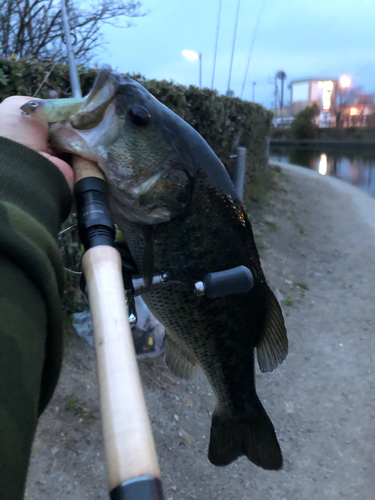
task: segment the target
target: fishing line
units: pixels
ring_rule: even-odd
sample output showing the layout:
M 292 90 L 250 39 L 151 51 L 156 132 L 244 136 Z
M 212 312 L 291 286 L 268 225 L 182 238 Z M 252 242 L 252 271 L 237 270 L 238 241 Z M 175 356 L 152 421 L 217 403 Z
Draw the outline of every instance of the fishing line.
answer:
M 78 225 L 76 222 L 75 224 L 74 224 L 63 230 L 58 233 L 58 237 L 59 236 L 69 231 Z
M 220 26 L 221 12 L 222 4 L 222 0 L 220 0 L 219 7 L 218 19 L 217 26 L 216 39 L 215 46 L 214 61 L 212 79 L 211 90 L 213 90 L 214 86 L 214 82 L 216 63 L 217 53 L 219 36 Z
M 264 0 L 260 10 L 259 14 L 255 28 L 254 33 L 252 40 L 251 46 L 246 68 L 244 80 L 241 93 L 241 100 L 243 97 L 244 91 L 246 83 L 247 76 L 251 59 L 254 45 L 257 33 L 257 32 L 260 22 L 264 9 L 267 0 Z
M 56 65 L 64 58 L 61 58 L 54 62 L 54 63 L 51 69 L 47 74 L 42 82 L 39 86 L 35 93 L 34 92 L 33 97 L 37 97 L 36 96 L 39 92 L 51 74 Z
M 72 274 L 77 275 L 82 275 L 82 272 L 80 272 L 74 271 L 65 267 L 64 266 L 64 270 Z

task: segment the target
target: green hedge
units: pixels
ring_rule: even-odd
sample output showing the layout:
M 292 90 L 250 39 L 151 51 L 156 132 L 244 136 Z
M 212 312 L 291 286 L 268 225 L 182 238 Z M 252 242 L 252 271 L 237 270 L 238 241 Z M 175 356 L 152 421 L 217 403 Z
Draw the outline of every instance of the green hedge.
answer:
M 237 146 L 247 147 L 247 170 L 243 195 L 245 206 L 250 200 L 251 185 L 257 173 L 262 171 L 267 165 L 266 149 L 272 114 L 259 105 L 233 98 L 227 98 L 207 89 L 199 89 L 194 86 L 187 87 L 166 81 L 145 80 L 141 75 L 128 75 L 141 83 L 159 100 L 183 118 L 203 136 L 230 171 L 234 161 L 229 158 Z M 33 96 L 53 65 L 41 63 L 35 60 L 15 61 L 0 58 L 0 101 L 11 95 L 26 95 Z M 52 92 L 62 98 L 71 96 L 69 71 L 67 65 L 56 65 L 36 97 L 50 98 Z M 67 331 L 71 330 L 69 318 L 71 314 L 87 307 L 79 289 L 79 276 L 66 272 L 66 277 L 63 306 L 65 312 Z M 80 261 L 81 257 L 77 229 L 60 236 L 60 245 L 65 267 L 75 271 L 81 271 Z M 93 85 L 98 69 L 90 69 L 78 67 L 83 95 L 87 94 Z M 63 226 L 67 227 L 76 221 L 72 214 Z
M 257 173 L 262 171 L 267 165 L 267 137 L 269 133 L 272 118 L 272 114 L 260 105 L 241 100 L 237 98 L 228 98 L 208 89 L 200 89 L 194 86 L 187 87 L 166 81 L 146 80 L 140 75 L 129 75 L 144 85 L 156 98 L 183 118 L 202 135 L 231 173 L 233 162 L 230 158 L 237 146 L 247 147 L 247 171 L 244 189 L 244 198 L 245 204 L 251 187 L 251 183 Z M 17 61 L 0 58 L 0 101 L 10 95 L 28 95 L 33 96 L 53 65 L 40 62 L 36 60 Z M 68 66 L 57 64 L 36 97 L 49 98 L 52 91 L 60 97 L 71 97 L 69 71 Z M 78 68 L 83 95 L 87 94 L 91 88 L 98 69 Z

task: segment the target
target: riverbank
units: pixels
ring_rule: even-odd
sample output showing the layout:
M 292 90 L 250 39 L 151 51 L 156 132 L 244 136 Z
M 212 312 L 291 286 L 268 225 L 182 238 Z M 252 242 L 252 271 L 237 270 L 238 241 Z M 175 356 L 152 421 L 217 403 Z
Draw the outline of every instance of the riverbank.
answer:
M 283 140 L 274 139 L 270 139 L 270 146 L 280 147 L 287 146 L 292 146 L 300 148 L 304 148 L 319 149 L 323 147 L 346 149 L 346 148 L 351 149 L 355 148 L 359 149 L 364 148 L 375 148 L 375 142 L 355 141 L 345 141 L 323 140 L 307 139 L 301 140 L 281 139 Z
M 276 141 L 277 145 L 294 145 L 307 144 L 311 147 L 310 145 L 316 144 L 320 146 L 329 144 L 333 147 L 375 147 L 375 127 L 350 127 L 338 128 L 335 127 L 331 128 L 319 128 L 316 130 L 314 139 L 307 140 L 295 141 L 290 130 L 286 129 L 286 130 L 275 129 L 272 133 L 271 141 Z
M 374 303 L 375 263 L 375 200 L 341 181 L 288 165 L 281 165 L 275 176 L 275 189 L 267 194 L 268 204 L 251 206 L 251 220 L 256 234 L 266 276 L 278 296 L 285 315 L 290 344 L 289 354 L 285 362 L 272 373 L 262 374 L 257 370 L 256 378 L 259 395 L 277 430 L 284 456 L 284 470 L 277 472 L 263 471 L 242 458 L 226 468 L 216 468 L 208 463 L 207 454 L 211 415 L 214 409 L 214 398 L 207 382 L 202 378 L 191 384 L 178 381 L 164 368 L 161 358 L 140 362 L 141 374 L 163 475 L 166 500 L 345 500 L 373 498 L 375 399 L 374 365 L 375 359 L 375 307 Z M 94 350 L 80 338 L 70 335 L 67 339 L 63 371 L 53 400 L 40 420 L 29 475 L 27 499 L 81 500 L 85 498 L 107 498 L 102 447 Z

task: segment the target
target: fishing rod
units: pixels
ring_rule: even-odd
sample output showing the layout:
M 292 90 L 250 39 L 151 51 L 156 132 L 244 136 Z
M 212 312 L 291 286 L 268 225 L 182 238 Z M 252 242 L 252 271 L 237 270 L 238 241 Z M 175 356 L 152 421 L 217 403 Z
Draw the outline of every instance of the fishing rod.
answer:
M 142 388 L 128 315 L 128 311 L 124 291 L 121 256 L 114 246 L 115 233 L 107 196 L 107 187 L 104 176 L 96 163 L 74 156 L 73 164 L 80 236 L 85 248 L 82 264 L 87 286 L 94 333 L 98 370 L 102 424 L 107 467 L 109 496 L 111 500 L 163 500 L 161 476 Z M 61 0 L 62 14 L 64 26 L 73 96 L 81 98 L 81 93 L 73 49 L 71 44 L 68 18 L 65 0 Z

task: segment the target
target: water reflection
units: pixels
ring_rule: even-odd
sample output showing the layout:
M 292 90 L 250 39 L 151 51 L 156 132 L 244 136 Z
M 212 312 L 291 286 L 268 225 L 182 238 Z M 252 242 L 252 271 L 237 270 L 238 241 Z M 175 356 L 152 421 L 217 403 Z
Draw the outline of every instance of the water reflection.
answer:
M 375 167 L 375 149 L 346 149 L 342 150 L 325 148 L 326 149 L 313 149 L 289 147 L 281 147 L 271 147 L 270 154 L 270 159 L 303 166 L 317 171 L 322 175 L 331 175 L 342 179 L 360 188 L 375 197 L 375 177 L 371 172 Z
M 318 170 L 321 175 L 326 175 L 327 173 L 327 155 L 323 153 L 322 153 L 318 161 Z

